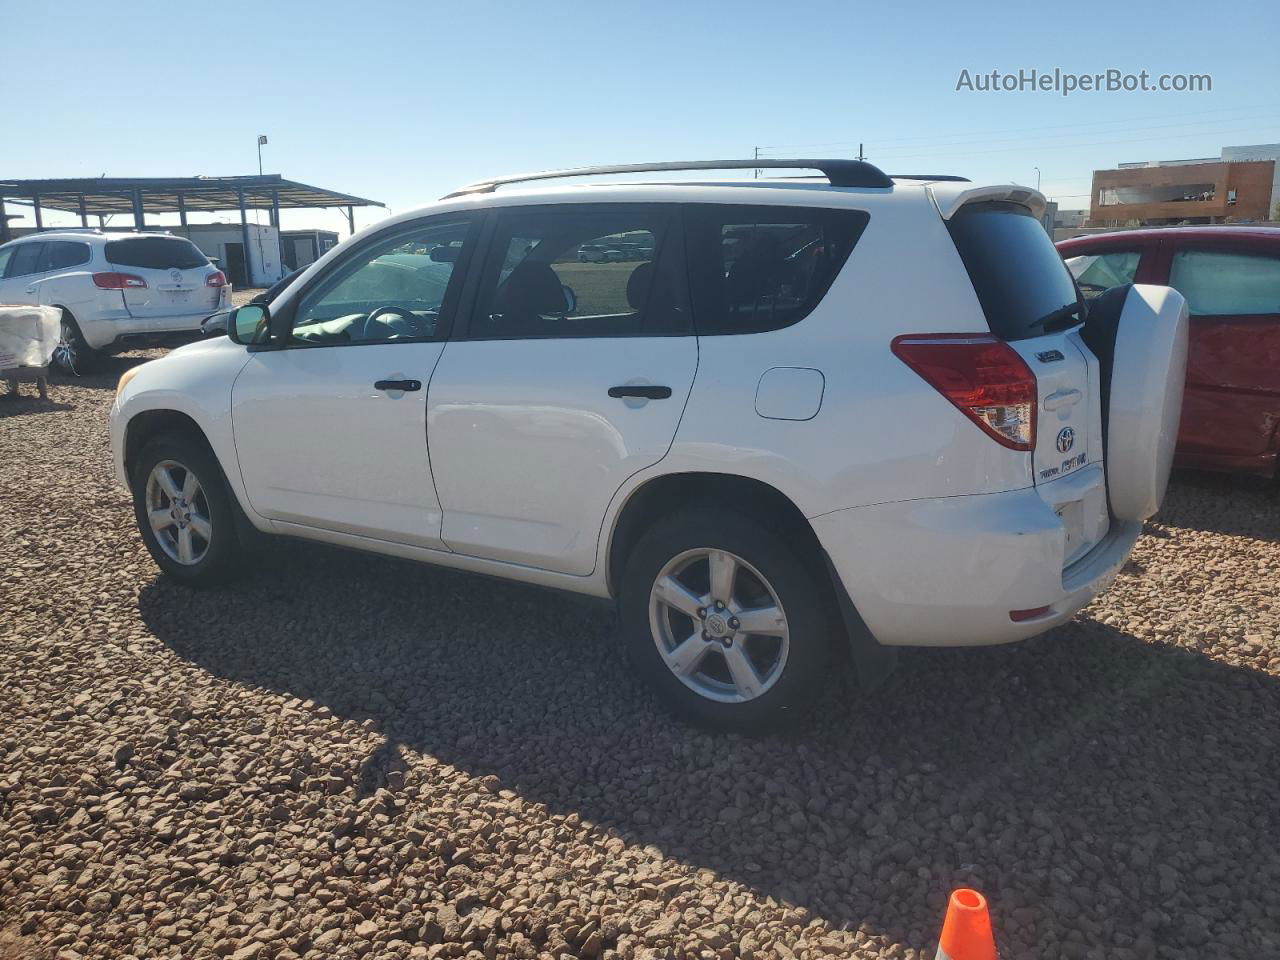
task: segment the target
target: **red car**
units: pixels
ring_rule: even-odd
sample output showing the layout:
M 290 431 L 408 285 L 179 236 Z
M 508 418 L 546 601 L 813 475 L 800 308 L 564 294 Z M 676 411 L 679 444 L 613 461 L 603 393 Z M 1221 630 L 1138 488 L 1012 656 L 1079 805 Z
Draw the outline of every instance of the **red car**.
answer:
M 1087 300 L 1113 286 L 1131 282 L 1170 285 L 1186 296 L 1191 318 L 1187 379 L 1175 463 L 1184 466 L 1276 476 L 1280 446 L 1280 228 L 1245 226 L 1205 226 L 1132 230 L 1070 239 L 1056 244 Z

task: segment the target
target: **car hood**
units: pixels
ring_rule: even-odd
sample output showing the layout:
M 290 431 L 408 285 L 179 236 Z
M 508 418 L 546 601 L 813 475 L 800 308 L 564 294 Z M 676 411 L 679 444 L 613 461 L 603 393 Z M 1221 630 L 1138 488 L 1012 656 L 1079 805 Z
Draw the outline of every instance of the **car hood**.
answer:
M 171 350 L 162 360 L 172 357 L 183 358 L 219 351 L 230 352 L 238 351 L 243 353 L 246 349 L 243 345 L 235 343 L 225 336 L 216 336 L 186 344 Z

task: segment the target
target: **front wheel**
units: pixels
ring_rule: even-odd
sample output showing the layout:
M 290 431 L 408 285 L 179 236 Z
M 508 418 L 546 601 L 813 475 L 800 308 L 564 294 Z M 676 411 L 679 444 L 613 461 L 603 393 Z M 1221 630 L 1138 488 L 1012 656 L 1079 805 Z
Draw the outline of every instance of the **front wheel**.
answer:
M 655 525 L 637 544 L 624 573 L 619 598 L 621 626 L 630 657 L 663 699 L 684 718 L 717 729 L 759 733 L 792 725 L 808 713 L 823 685 L 836 631 L 835 609 L 820 569 L 774 530 L 747 517 L 708 509 L 672 516 Z
M 161 570 L 189 586 L 206 586 L 225 581 L 236 571 L 241 550 L 232 498 L 217 462 L 206 446 L 179 434 L 165 434 L 149 442 L 139 455 L 133 471 L 132 488 L 136 521 L 145 544 Z

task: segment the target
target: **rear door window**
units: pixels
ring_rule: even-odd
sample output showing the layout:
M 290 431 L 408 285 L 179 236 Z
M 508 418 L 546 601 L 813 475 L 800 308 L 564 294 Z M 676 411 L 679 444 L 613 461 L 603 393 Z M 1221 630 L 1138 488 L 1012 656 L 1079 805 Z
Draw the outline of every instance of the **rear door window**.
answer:
M 682 269 L 683 263 L 673 209 L 662 205 L 581 204 L 512 208 L 498 213 L 482 274 L 477 302 L 467 334 L 469 339 L 505 339 L 669 336 L 691 333 Z
M 65 269 L 88 263 L 90 259 L 90 246 L 86 243 L 75 241 L 48 241 L 45 245 L 45 249 L 39 266 L 40 272 Z
M 1226 316 L 1280 314 L 1280 259 L 1221 251 L 1181 250 L 1174 253 L 1170 270 L 1169 284 L 1186 298 L 1190 315 Z
M 39 272 L 39 264 L 46 244 L 42 242 L 31 242 L 19 245 L 10 259 L 4 274 L 5 278 L 29 275 Z
M 706 205 L 685 207 L 690 284 L 697 330 L 700 335 L 753 333 L 781 328 L 800 321 L 818 305 L 847 259 L 870 218 L 864 211 L 766 206 Z
M 115 265 L 147 269 L 191 269 L 208 265 L 208 259 L 191 241 L 178 237 L 155 236 L 108 241 L 105 249 L 107 260 Z
M 964 264 L 992 332 L 1006 341 L 1029 339 L 1080 322 L 1084 313 L 1071 275 L 1040 221 L 1024 206 L 1004 202 L 989 202 L 964 205 L 946 224 Z M 1065 309 L 1075 304 L 1076 312 L 1069 315 Z
M 1134 282 L 1141 256 L 1140 251 L 1112 251 L 1082 254 L 1065 258 L 1065 262 L 1086 300 L 1095 299 L 1110 288 Z

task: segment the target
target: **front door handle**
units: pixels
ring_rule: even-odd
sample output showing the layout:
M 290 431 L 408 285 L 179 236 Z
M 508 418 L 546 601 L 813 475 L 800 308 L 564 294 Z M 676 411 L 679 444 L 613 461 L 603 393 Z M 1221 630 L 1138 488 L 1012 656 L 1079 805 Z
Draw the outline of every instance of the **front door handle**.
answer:
M 673 390 L 668 386 L 648 385 L 622 385 L 609 388 L 608 395 L 612 398 L 640 398 L 653 400 L 670 398 Z
M 387 379 L 385 380 L 379 380 L 374 383 L 374 389 L 382 391 L 400 391 L 411 392 L 420 390 L 423 387 L 421 381 L 414 379 L 401 379 L 397 380 Z

